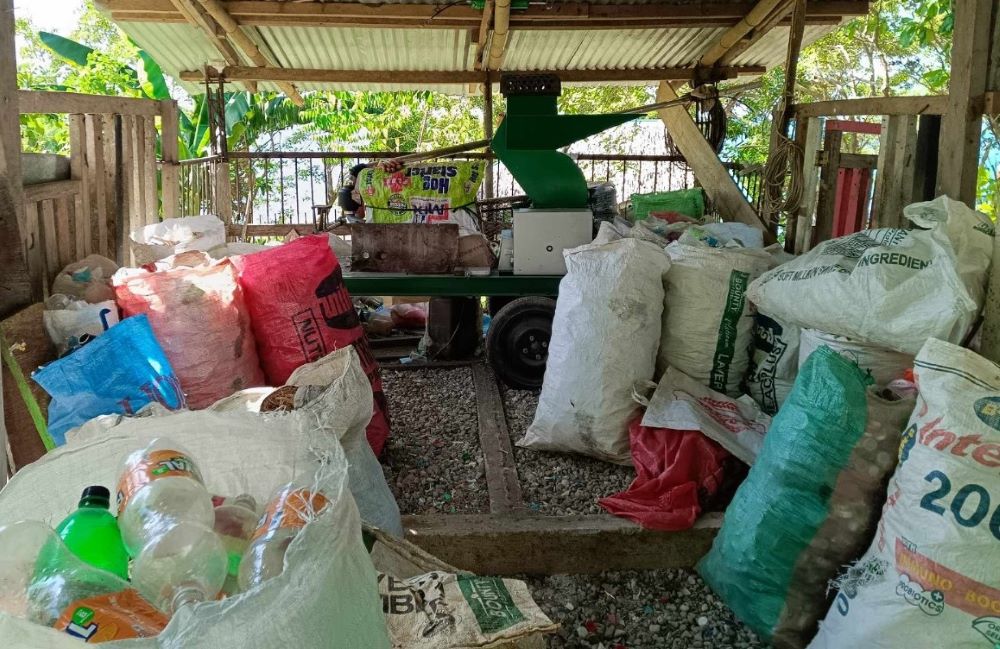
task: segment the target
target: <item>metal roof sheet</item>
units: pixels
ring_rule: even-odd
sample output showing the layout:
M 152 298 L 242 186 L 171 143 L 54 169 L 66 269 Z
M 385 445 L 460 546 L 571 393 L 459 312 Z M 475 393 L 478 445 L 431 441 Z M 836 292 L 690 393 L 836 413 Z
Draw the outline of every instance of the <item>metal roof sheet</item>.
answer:
M 266 51 L 272 52 L 279 66 L 293 69 L 471 71 L 476 48 L 470 29 L 413 29 L 356 27 L 269 26 L 244 29 Z M 692 65 L 725 28 L 672 27 L 668 28 L 545 30 L 511 30 L 504 70 L 623 70 L 656 67 L 678 67 Z M 198 28 L 179 23 L 122 21 L 118 25 L 157 61 L 166 72 L 176 78 L 184 70 L 201 70 L 207 64 L 222 64 L 221 54 Z M 782 66 L 789 28 L 779 26 L 734 60 L 733 65 Z M 302 90 L 399 90 L 390 84 L 363 84 L 297 83 Z M 810 25 L 805 29 L 804 44 L 808 44 L 836 28 L 831 25 Z M 467 88 L 460 84 L 436 84 L 420 88 L 445 92 L 464 92 Z M 188 92 L 200 92 L 199 83 L 179 82 Z M 261 83 L 263 89 L 278 90 L 271 83 Z M 607 0 L 609 4 L 621 4 L 620 0 Z

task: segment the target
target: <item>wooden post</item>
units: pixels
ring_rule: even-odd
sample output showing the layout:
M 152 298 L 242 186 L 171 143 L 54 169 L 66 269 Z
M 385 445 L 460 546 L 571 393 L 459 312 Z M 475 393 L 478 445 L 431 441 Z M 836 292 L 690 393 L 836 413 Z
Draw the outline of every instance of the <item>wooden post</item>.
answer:
M 884 118 L 880 140 L 879 159 L 877 165 L 878 172 L 873 203 L 875 211 L 872 227 L 880 228 L 885 227 L 900 228 L 905 226 L 902 210 L 907 205 L 922 199 L 917 193 L 915 177 L 918 115 L 888 116 Z
M 954 25 L 948 107 L 942 126 L 937 189 L 939 194 L 945 194 L 975 207 L 976 189 L 982 124 L 982 98 L 986 87 L 991 48 L 990 39 L 995 0 L 964 0 L 954 3 Z
M 483 84 L 484 100 L 484 115 L 483 119 L 484 129 L 484 139 L 492 141 L 494 134 L 493 121 L 494 117 L 493 108 L 493 89 L 492 82 L 488 80 Z M 495 191 L 494 162 L 492 159 L 488 159 L 486 168 L 485 177 L 486 186 L 485 195 L 488 200 L 494 198 Z
M 21 234 L 25 224 L 25 216 L 22 191 L 21 152 L 14 30 L 14 13 L 12 0 L 0 0 L 0 80 L 0 241 L 5 242 L 0 248 L 0 270 L 3 278 L 0 282 L 0 318 L 6 317 L 33 302 L 32 279 L 29 275 L 25 261 L 24 244 Z
M 841 150 L 843 133 L 838 130 L 828 130 L 825 135 L 822 155 L 823 159 L 821 167 L 816 217 L 815 233 L 813 240 L 818 243 L 832 238 L 836 190 L 841 160 Z
M 813 237 L 813 218 L 816 213 L 816 208 L 819 180 L 819 175 L 817 167 L 817 157 L 822 139 L 824 127 L 822 118 L 804 118 L 800 116 L 797 123 L 797 128 L 805 128 L 803 151 L 803 196 L 797 211 L 797 225 L 795 230 L 794 253 L 801 254 L 811 249 Z
M 177 102 L 172 100 L 163 100 L 161 104 L 161 171 L 162 203 L 161 214 L 164 219 L 181 216 L 180 207 L 179 146 L 178 142 L 179 124 L 179 114 Z
M 213 174 L 215 205 L 218 217 L 228 225 L 232 223 L 233 215 L 232 193 L 231 189 L 229 168 L 230 166 L 228 162 L 217 162 L 212 165 Z

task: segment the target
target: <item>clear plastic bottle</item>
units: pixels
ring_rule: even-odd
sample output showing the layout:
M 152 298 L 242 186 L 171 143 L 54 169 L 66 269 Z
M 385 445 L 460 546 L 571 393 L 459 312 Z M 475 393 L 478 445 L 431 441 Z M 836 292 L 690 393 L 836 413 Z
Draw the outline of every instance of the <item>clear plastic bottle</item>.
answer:
M 133 583 L 137 591 L 161 610 L 173 616 L 183 605 L 214 599 L 222 590 L 227 574 L 228 558 L 221 539 L 214 531 L 199 524 L 187 522 L 180 522 L 170 527 L 144 547 L 134 560 L 132 570 Z
M 110 491 L 104 486 L 90 486 L 83 491 L 77 509 L 58 525 L 56 532 L 70 550 L 82 561 L 112 573 L 124 580 L 128 579 L 129 556 L 124 546 L 116 519 L 110 512 Z
M 239 566 L 238 584 L 241 590 L 245 591 L 283 572 L 285 554 L 292 541 L 306 524 L 317 517 L 330 502 L 324 495 L 313 489 L 291 483 L 282 487 L 269 502 Z
M 4 549 L 0 563 L 0 610 L 13 616 L 48 626 L 91 643 L 155 636 L 166 626 L 168 619 L 146 601 L 125 581 L 110 573 L 80 560 L 47 525 L 34 521 L 24 521 L 0 528 L 0 548 Z
M 215 508 L 215 531 L 220 537 L 228 555 L 229 565 L 228 570 L 230 575 L 234 576 L 238 575 L 238 568 L 251 538 L 257 527 L 260 517 L 256 500 L 250 494 L 242 494 L 233 498 L 228 498 Z
M 213 531 L 215 516 L 212 499 L 203 484 L 202 477 L 190 455 L 170 440 L 156 439 L 145 448 L 131 454 L 125 461 L 118 488 L 119 525 L 126 548 L 134 558 L 132 570 L 133 582 L 140 593 L 163 611 L 172 614 L 185 604 L 216 598 L 222 588 L 227 572 L 228 559 L 221 540 Z
M 154 537 L 174 523 L 185 521 L 201 525 L 209 529 L 213 528 L 215 516 L 211 497 L 205 488 L 200 472 L 188 453 L 169 439 L 155 439 L 145 448 L 131 454 L 125 459 L 118 486 L 118 522 L 124 544 L 134 558 Z

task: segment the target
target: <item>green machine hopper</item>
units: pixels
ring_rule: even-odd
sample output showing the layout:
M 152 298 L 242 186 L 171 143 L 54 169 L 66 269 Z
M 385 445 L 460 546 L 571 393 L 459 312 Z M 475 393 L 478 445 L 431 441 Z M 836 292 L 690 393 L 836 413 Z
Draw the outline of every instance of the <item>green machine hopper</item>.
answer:
M 571 209 L 586 208 L 588 203 L 588 190 L 586 178 L 574 160 L 559 149 L 590 136 L 641 117 L 643 113 L 614 113 L 595 115 L 559 115 L 556 101 L 561 92 L 561 81 L 554 75 L 504 75 L 501 80 L 501 93 L 507 98 L 507 112 L 491 143 L 492 150 L 522 187 L 536 209 Z

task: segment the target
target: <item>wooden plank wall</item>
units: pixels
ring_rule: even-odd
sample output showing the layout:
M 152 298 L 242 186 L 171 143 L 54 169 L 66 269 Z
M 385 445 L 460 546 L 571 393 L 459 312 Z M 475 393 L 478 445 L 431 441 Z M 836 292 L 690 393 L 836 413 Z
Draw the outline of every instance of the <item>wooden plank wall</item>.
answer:
M 25 221 L 22 236 L 23 248 L 37 296 L 45 296 L 56 274 L 66 265 L 94 253 L 125 263 L 131 262 L 127 241 L 128 232 L 166 217 L 177 216 L 178 177 L 177 170 L 176 122 L 177 103 L 22 91 L 22 112 L 71 111 L 75 105 L 81 112 L 69 112 L 71 179 L 24 187 Z M 165 129 L 171 138 L 165 148 L 166 162 L 160 163 L 157 157 L 157 116 L 172 126 Z M 162 172 L 167 189 L 166 210 L 161 206 L 159 177 Z M 88 110 L 114 110 L 120 112 L 84 112 Z

